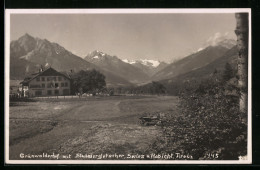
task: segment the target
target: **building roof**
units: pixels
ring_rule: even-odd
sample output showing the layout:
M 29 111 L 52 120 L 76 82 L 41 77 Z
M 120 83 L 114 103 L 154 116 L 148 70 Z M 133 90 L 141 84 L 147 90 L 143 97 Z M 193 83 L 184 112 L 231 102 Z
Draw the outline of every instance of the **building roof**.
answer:
M 50 67 L 48 68 L 47 69 L 42 71 L 42 72 L 32 74 L 28 77 L 27 77 L 19 84 L 27 84 L 31 81 L 39 76 L 62 76 L 67 78 L 69 79 L 71 78 L 67 75 L 57 71 L 54 69 Z

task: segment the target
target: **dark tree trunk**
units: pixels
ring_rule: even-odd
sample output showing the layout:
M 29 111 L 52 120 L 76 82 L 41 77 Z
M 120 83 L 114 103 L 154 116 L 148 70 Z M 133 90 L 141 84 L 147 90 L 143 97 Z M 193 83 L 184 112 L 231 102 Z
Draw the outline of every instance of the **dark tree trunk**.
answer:
M 248 72 L 248 36 L 249 26 L 248 13 L 237 13 L 235 14 L 236 20 L 236 28 L 235 32 L 237 36 L 238 59 L 238 85 L 241 93 L 240 100 L 240 104 L 239 102 L 240 107 L 240 111 L 246 116 L 247 110 L 247 101 L 248 97 L 247 96 Z

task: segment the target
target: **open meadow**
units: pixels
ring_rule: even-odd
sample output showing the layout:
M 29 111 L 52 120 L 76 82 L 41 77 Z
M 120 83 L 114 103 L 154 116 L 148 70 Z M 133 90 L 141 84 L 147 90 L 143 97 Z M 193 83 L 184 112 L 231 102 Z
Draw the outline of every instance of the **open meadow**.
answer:
M 9 145 L 10 159 L 14 160 L 21 159 L 21 155 L 40 154 L 46 153 L 50 154 L 71 155 L 70 159 L 83 159 L 85 158 L 75 156 L 89 154 L 142 154 L 147 153 L 152 150 L 157 139 L 164 139 L 161 126 L 144 126 L 139 123 L 139 118 L 144 115 L 157 113 L 170 112 L 177 115 L 177 108 L 178 98 L 173 96 L 111 96 L 109 97 L 93 97 L 78 99 L 52 99 L 38 100 L 30 102 L 11 102 L 9 116 L 10 120 L 9 133 Z M 61 157 L 58 159 L 68 159 Z

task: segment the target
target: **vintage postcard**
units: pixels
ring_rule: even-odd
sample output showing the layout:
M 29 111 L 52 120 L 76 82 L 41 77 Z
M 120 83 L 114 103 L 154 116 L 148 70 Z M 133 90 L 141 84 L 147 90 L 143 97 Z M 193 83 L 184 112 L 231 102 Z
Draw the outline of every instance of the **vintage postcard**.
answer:
M 251 10 L 246 8 L 232 9 L 5 9 L 5 163 L 10 164 L 248 164 L 252 164 L 251 85 Z

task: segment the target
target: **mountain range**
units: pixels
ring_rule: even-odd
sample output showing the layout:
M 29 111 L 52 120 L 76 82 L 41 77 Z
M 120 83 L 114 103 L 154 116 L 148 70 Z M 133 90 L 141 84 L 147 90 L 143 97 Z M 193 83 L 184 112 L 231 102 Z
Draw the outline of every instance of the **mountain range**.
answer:
M 126 79 L 118 76 L 114 74 L 110 71 L 104 70 L 89 62 L 73 54 L 58 44 L 56 43 L 52 43 L 45 39 L 44 40 L 30 36 L 29 34 L 25 34 L 17 40 L 11 42 L 10 47 L 10 79 L 17 79 L 21 80 L 29 74 L 33 73 L 38 70 L 41 66 L 50 66 L 54 68 L 58 71 L 69 71 L 74 70 L 72 71 L 76 72 L 80 70 L 85 70 L 96 69 L 103 73 L 106 77 L 107 85 L 116 86 L 125 85 L 129 85 L 133 84 Z
M 152 81 L 159 81 L 164 82 L 177 79 L 179 77 L 186 75 L 186 78 L 196 73 L 200 72 L 199 75 L 205 74 L 214 67 L 219 67 L 219 65 L 214 63 L 221 59 L 222 62 L 228 62 L 230 57 L 223 57 L 229 53 L 236 55 L 234 45 L 236 44 L 235 40 L 224 40 L 213 46 L 206 47 L 190 55 L 170 64 L 164 62 L 146 59 L 132 60 L 121 60 L 116 56 L 112 56 L 103 52 L 96 50 L 88 54 L 83 58 L 71 53 L 63 47 L 56 43 L 51 42 L 45 39 L 35 38 L 28 34 L 25 34 L 17 40 L 12 41 L 10 44 L 10 78 L 14 80 L 22 80 L 25 76 L 38 70 L 42 66 L 50 66 L 59 71 L 74 71 L 94 69 L 98 70 L 106 76 L 106 81 L 108 86 L 119 86 L 138 85 L 148 83 Z M 209 66 L 213 64 L 210 68 Z
M 238 50 L 236 46 L 233 46 L 232 48 L 227 51 L 220 57 L 208 64 L 195 70 L 190 71 L 168 79 L 164 79 L 159 81 L 161 83 L 165 86 L 170 94 L 176 94 L 176 90 L 181 86 L 184 81 L 189 81 L 194 80 L 199 81 L 205 78 L 207 78 L 213 75 L 215 71 L 219 72 L 223 72 L 225 68 L 225 64 L 228 63 L 235 69 L 236 69 L 237 65 L 237 58 Z
M 153 74 L 152 80 L 159 80 L 168 79 L 179 75 L 184 74 L 193 70 L 195 70 L 207 65 L 217 59 L 221 57 L 229 50 L 233 47 L 234 47 L 234 40 L 224 40 L 213 46 L 209 46 L 194 53 L 175 62 L 170 64 L 166 67 L 158 72 L 154 75 Z
M 134 67 L 130 64 L 124 62 L 116 56 L 111 56 L 105 53 L 95 50 L 87 55 L 84 59 L 89 62 L 103 69 L 104 70 L 114 72 L 112 73 L 120 77 L 123 77 L 132 83 L 136 84 L 143 83 L 147 82 L 149 80 L 149 76 L 145 73 L 139 68 Z

